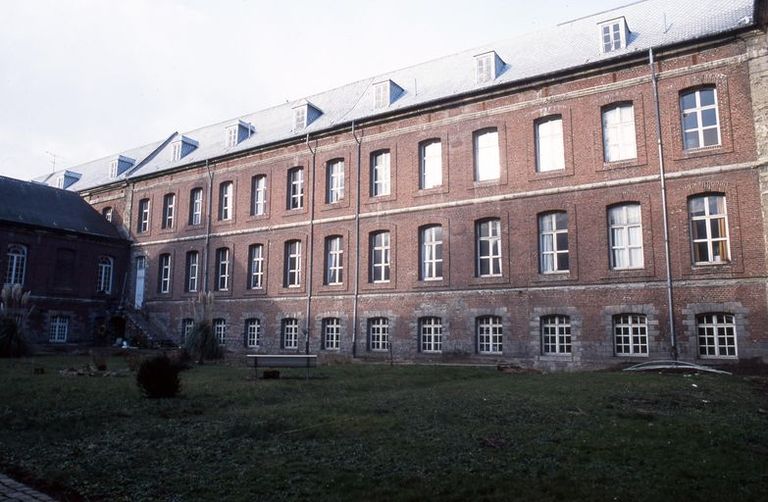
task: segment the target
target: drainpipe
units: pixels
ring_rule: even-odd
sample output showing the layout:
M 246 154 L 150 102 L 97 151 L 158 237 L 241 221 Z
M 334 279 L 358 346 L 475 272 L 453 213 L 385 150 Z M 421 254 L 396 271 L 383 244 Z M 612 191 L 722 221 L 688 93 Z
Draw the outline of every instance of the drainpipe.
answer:
M 210 246 L 211 222 L 213 209 L 212 205 L 213 183 L 214 175 L 209 164 L 209 162 L 206 158 L 205 166 L 208 174 L 209 182 L 207 203 L 209 207 L 207 212 L 206 229 L 205 243 L 203 263 L 203 273 L 204 281 L 203 288 L 206 294 L 209 292 L 209 262 Z
M 317 148 L 312 148 L 309 139 L 309 135 L 307 132 L 306 139 L 306 145 L 312 155 L 311 174 L 311 199 L 309 199 L 310 207 L 309 234 L 308 238 L 307 269 L 307 297 L 305 327 L 305 351 L 308 355 L 310 351 L 309 337 L 310 333 L 311 298 L 312 296 L 314 259 L 314 219 L 315 209 L 316 175 L 316 154 Z
M 660 114 L 660 105 L 658 91 L 658 81 L 655 69 L 653 49 L 649 49 L 649 62 L 655 110 L 655 123 L 659 161 L 660 190 L 661 196 L 663 219 L 664 242 L 666 273 L 666 286 L 670 337 L 672 356 L 674 360 L 678 360 L 678 351 L 674 320 L 673 288 L 671 264 L 671 254 L 669 236 L 669 217 L 667 205 L 665 171 L 664 164 L 662 134 Z
M 353 307 L 352 342 L 352 357 L 355 358 L 357 354 L 358 314 L 358 305 L 360 274 L 360 229 L 361 179 L 361 146 L 362 138 L 357 136 L 354 120 L 352 123 L 352 134 L 357 144 L 356 161 L 356 188 L 355 192 L 356 196 L 355 209 L 355 261 L 356 265 L 355 270 L 353 300 Z

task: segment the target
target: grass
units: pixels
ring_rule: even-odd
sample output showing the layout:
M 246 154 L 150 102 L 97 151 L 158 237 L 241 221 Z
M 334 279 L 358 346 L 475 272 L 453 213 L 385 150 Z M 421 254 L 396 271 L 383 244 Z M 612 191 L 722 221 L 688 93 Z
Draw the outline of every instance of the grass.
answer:
M 597 373 L 508 375 L 484 368 L 361 366 L 319 367 L 306 382 L 299 371 L 277 381 L 254 381 L 251 368 L 208 365 L 181 373 L 183 397 L 166 401 L 141 398 L 133 377 L 63 377 L 57 370 L 87 364 L 86 358 L 42 357 L 32 359 L 0 360 L 0 469 L 30 480 L 63 498 L 102 500 L 268 500 L 291 499 L 334 500 L 767 500 L 768 489 L 768 397 L 764 380 L 759 387 L 753 379 L 709 375 Z M 122 359 L 110 359 L 109 369 L 126 368 Z M 45 375 L 33 375 L 34 367 L 45 367 Z

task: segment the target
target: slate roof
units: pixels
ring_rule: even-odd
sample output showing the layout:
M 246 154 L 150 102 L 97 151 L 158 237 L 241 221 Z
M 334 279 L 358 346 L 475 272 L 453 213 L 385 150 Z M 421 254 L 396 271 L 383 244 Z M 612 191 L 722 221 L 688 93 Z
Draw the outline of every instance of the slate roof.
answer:
M 0 225 L 6 223 L 28 225 L 66 232 L 70 232 L 114 239 L 122 239 L 116 228 L 76 193 L 33 182 L 28 182 L 6 177 L 0 175 Z
M 123 174 L 123 179 L 150 175 L 189 164 L 286 140 L 295 139 L 390 112 L 423 105 L 443 99 L 570 70 L 592 64 L 620 59 L 629 55 L 743 29 L 754 25 L 755 0 L 643 0 L 620 7 L 559 24 L 553 27 L 444 57 L 409 67 L 381 74 L 334 89 L 213 125 L 181 133 L 173 133 L 168 139 L 142 147 L 117 153 L 137 160 L 136 167 Z M 602 54 L 598 23 L 624 16 L 630 32 L 626 48 Z M 82 174 L 82 178 L 67 188 L 76 191 L 84 190 L 114 181 L 107 176 L 111 157 L 68 168 Z M 481 84 L 476 84 L 474 56 L 494 50 L 505 64 L 495 79 Z M 393 103 L 382 109 L 374 109 L 374 84 L 389 79 L 404 90 Z M 308 101 L 323 114 L 301 131 L 293 131 L 293 108 Z M 251 124 L 254 131 L 251 136 L 232 147 L 225 146 L 225 128 L 239 120 Z M 199 146 L 182 159 L 174 160 L 169 144 L 182 135 L 199 141 Z M 55 174 L 37 180 L 51 184 L 55 178 Z

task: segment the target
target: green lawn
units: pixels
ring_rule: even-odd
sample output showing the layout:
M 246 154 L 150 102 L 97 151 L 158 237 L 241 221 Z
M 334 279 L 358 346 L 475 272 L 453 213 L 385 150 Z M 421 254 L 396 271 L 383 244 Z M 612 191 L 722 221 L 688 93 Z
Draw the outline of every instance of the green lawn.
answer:
M 509 375 L 488 368 L 359 366 L 319 367 L 306 382 L 298 371 L 279 381 L 254 381 L 251 368 L 214 365 L 201 366 L 182 373 L 182 398 L 154 401 L 140 397 L 133 377 L 63 377 L 58 369 L 86 364 L 87 358 L 40 357 L 21 360 L 0 360 L 0 470 L 35 481 L 38 486 L 97 500 L 264 500 L 287 499 L 334 500 L 685 500 L 767 500 L 768 488 L 768 397 L 765 384 L 738 376 L 602 373 Z M 109 359 L 109 369 L 126 368 L 123 359 Z M 33 367 L 45 366 L 45 375 L 33 375 Z

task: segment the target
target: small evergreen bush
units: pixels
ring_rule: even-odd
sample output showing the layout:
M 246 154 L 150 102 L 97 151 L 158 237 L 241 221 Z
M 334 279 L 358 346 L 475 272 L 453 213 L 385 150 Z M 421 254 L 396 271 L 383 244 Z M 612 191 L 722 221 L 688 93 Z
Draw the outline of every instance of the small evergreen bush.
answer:
M 202 364 L 207 359 L 218 359 L 223 357 L 223 352 L 213 332 L 210 322 L 206 321 L 199 321 L 194 327 L 186 341 L 185 347 L 191 356 L 197 359 L 198 364 Z
M 137 373 L 136 380 L 138 386 L 147 398 L 167 398 L 174 397 L 180 392 L 179 367 L 173 364 L 167 356 L 163 355 L 147 359 L 142 362 Z
M 29 354 L 29 347 L 23 335 L 16 322 L 13 318 L 0 316 L 0 357 L 7 358 L 18 358 Z

